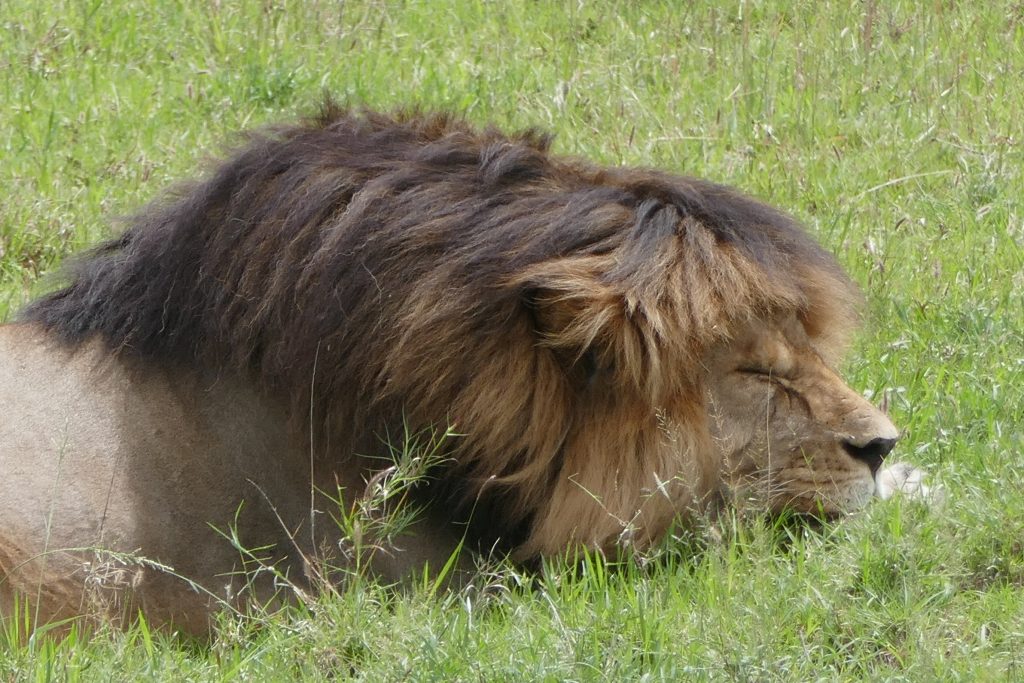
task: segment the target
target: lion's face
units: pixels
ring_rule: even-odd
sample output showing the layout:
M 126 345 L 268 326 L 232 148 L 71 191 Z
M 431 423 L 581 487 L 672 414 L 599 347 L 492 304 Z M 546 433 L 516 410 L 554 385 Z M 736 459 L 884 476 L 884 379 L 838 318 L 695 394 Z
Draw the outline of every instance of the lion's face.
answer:
M 724 482 L 738 502 L 752 500 L 758 507 L 828 515 L 859 509 L 869 501 L 875 490 L 874 474 L 895 443 L 899 432 L 886 416 L 848 386 L 827 363 L 794 317 L 770 325 L 752 324 L 708 355 L 709 382 L 707 388 L 711 432 L 721 452 Z

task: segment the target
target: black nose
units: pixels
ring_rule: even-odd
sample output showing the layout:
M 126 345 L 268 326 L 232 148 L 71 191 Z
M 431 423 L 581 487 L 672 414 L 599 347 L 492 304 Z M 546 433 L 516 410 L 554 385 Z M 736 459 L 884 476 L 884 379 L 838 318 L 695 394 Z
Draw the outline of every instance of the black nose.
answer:
M 843 443 L 845 449 L 851 456 L 868 464 L 873 474 L 877 471 L 886 455 L 890 454 L 898 439 L 881 437 L 873 439 L 862 445 L 858 445 L 849 439 Z

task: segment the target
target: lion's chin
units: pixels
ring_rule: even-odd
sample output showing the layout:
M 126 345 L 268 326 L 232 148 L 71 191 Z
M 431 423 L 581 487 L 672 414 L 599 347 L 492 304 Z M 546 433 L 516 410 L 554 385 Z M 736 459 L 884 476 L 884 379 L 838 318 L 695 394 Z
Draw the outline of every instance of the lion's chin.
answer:
M 944 493 L 941 486 L 925 484 L 926 474 L 921 468 L 905 463 L 895 463 L 889 466 L 880 468 L 872 479 L 865 478 L 834 487 L 832 491 L 808 490 L 777 497 L 770 506 L 772 514 L 819 522 L 834 521 L 863 509 L 876 499 L 886 500 L 898 497 L 935 503 L 944 501 Z
M 831 486 L 792 492 L 788 495 L 778 496 L 769 507 L 774 514 L 783 515 L 795 515 L 819 519 L 824 521 L 833 520 L 859 511 L 866 507 L 876 495 L 876 484 L 870 477 L 845 483 L 841 486 Z
M 741 510 L 780 517 L 794 517 L 831 521 L 858 512 L 867 506 L 876 496 L 876 481 L 865 473 L 865 476 L 841 483 L 821 484 L 804 488 L 777 491 L 769 495 L 758 485 L 734 486 L 730 491 L 729 500 Z

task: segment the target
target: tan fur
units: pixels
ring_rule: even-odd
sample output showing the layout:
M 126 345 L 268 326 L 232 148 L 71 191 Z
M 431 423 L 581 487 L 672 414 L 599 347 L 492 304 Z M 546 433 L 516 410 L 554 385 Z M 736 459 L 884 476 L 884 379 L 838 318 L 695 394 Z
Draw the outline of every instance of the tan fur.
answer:
M 243 570 L 272 565 L 301 590 L 314 583 L 304 562 L 308 559 L 342 567 L 336 504 L 326 497 L 340 485 L 356 495 L 366 489 L 366 480 L 342 472 L 311 471 L 309 454 L 295 445 L 304 441 L 291 431 L 279 405 L 224 377 L 202 376 L 186 369 L 170 371 L 110 357 L 96 342 L 70 352 L 49 340 L 34 325 L 0 325 L 0 472 L 4 473 L 0 506 L 0 615 L 11 614 L 14 597 L 27 601 L 34 624 L 81 615 L 122 621 L 141 609 L 152 624 L 168 624 L 190 633 L 206 633 L 212 613 L 227 606 L 245 610 L 248 604 L 273 605 L 280 590 L 289 599 L 292 590 L 278 585 L 268 571 L 246 576 Z M 442 567 L 459 539 L 444 527 L 427 528 L 422 524 L 392 546 L 370 554 L 371 569 L 385 582 L 399 581 L 426 565 Z M 227 538 L 232 533 L 261 560 L 244 556 Z
M 779 511 L 787 508 L 802 512 L 834 514 L 856 510 L 868 503 L 875 491 L 874 473 L 862 460 L 852 457 L 844 445 L 863 446 L 875 439 L 896 439 L 899 433 L 888 418 L 846 385 L 825 361 L 797 320 L 784 318 L 776 325 L 751 324 L 710 355 L 709 364 L 718 379 L 706 386 L 713 435 L 723 458 L 723 477 L 734 498 L 758 508 Z
M 524 565 L 583 546 L 609 552 L 653 544 L 676 518 L 704 512 L 723 498 L 774 510 L 838 513 L 862 507 L 874 490 L 873 472 L 898 435 L 888 419 L 842 382 L 834 370 L 856 321 L 857 291 L 838 267 L 789 217 L 724 187 L 652 171 L 602 168 L 549 155 L 544 136 L 478 131 L 451 117 L 358 115 L 329 109 L 317 122 L 266 133 L 180 197 L 145 209 L 126 232 L 73 265 L 68 285 L 32 304 L 16 324 L 0 327 L 0 561 L 0 597 L 23 595 L 43 618 L 90 613 L 120 616 L 141 607 L 150 619 L 202 633 L 214 606 L 274 602 L 276 586 L 266 572 L 244 579 L 242 557 L 217 531 L 235 527 L 242 545 L 262 550 L 299 587 L 307 585 L 310 556 L 344 566 L 340 532 L 327 515 L 339 490 L 347 509 L 395 463 L 389 440 L 405 432 L 453 425 L 463 435 L 447 445 L 446 458 L 411 495 L 424 516 L 407 537 L 383 540 L 370 568 L 387 581 L 441 566 L 461 540 L 475 552 L 505 554 Z

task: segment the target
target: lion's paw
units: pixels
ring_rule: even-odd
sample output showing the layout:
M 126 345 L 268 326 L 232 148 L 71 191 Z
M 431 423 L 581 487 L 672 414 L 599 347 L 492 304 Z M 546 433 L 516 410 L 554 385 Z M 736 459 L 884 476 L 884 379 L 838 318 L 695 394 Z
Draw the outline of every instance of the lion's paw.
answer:
M 938 504 L 944 500 L 944 492 L 941 486 L 925 484 L 926 474 L 924 470 L 908 463 L 895 463 L 889 466 L 881 468 L 876 475 L 875 480 L 876 486 L 875 495 L 884 500 L 888 499 L 896 495 L 900 495 L 910 499 L 922 500 L 929 503 Z

